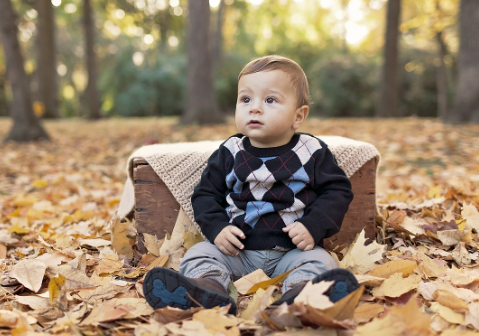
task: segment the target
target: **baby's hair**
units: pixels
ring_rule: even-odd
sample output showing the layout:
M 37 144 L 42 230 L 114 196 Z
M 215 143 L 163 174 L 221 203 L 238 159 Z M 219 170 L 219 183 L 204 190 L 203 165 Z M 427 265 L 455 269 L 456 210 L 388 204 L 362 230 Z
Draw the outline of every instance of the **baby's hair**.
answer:
M 309 95 L 309 87 L 306 75 L 301 67 L 294 61 L 285 57 L 277 55 L 270 55 L 258 58 L 251 61 L 243 68 L 238 77 L 238 81 L 242 76 L 263 71 L 267 71 L 280 70 L 289 75 L 297 98 L 298 107 L 305 105 L 309 105 L 310 100 Z

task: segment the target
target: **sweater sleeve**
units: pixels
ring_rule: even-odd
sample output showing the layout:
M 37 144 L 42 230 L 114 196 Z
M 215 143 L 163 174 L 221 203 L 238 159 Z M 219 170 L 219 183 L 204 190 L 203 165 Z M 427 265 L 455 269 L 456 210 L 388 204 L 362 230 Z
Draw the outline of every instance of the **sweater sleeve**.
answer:
M 213 243 L 215 238 L 222 229 L 230 224 L 228 215 L 225 210 L 227 206 L 226 199 L 227 192 L 226 179 L 226 167 L 228 158 L 225 155 L 228 150 L 222 146 L 210 156 L 207 166 L 203 172 L 199 183 L 195 188 L 191 199 L 194 212 L 195 220 L 201 228 L 202 233 L 206 236 L 209 241 Z
M 353 193 L 351 189 L 351 182 L 344 172 L 338 165 L 333 155 L 325 143 L 321 142 L 323 148 L 316 159 L 314 185 L 314 190 L 318 196 L 315 201 L 306 208 L 303 217 L 298 219 L 308 230 L 312 236 L 316 245 L 322 245 L 323 238 L 328 238 L 339 232 L 345 215 L 353 198 Z

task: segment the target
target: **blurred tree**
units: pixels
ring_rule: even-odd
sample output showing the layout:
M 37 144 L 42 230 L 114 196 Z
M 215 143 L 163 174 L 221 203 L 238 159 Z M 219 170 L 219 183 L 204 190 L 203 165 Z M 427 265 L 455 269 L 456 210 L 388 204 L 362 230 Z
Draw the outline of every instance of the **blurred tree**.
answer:
M 83 0 L 83 24 L 85 39 L 85 48 L 87 65 L 88 79 L 88 83 L 86 88 L 83 103 L 88 107 L 88 118 L 93 120 L 101 118 L 100 108 L 101 110 L 101 102 L 97 84 L 98 73 L 97 68 L 95 46 L 95 31 L 94 16 L 90 1 L 91 0 Z
M 219 7 L 216 14 L 216 29 L 214 30 L 213 45 L 213 60 L 216 66 L 221 61 L 222 57 L 222 33 L 225 10 L 225 0 L 220 0 Z
M 379 91 L 379 98 L 376 113 L 376 117 L 399 117 L 398 100 L 398 54 L 399 56 L 398 45 L 399 27 L 401 8 L 401 0 L 389 0 L 387 6 L 387 20 L 385 38 L 385 42 L 383 52 L 384 57 L 381 81 Z
M 201 124 L 205 124 L 223 122 L 225 117 L 220 113 L 217 103 L 213 83 L 213 73 L 212 58 L 210 44 L 210 32 L 209 28 L 210 20 L 210 8 L 208 0 L 188 0 L 188 6 L 187 43 L 188 66 L 187 64 L 187 94 L 186 99 L 187 103 L 185 112 L 182 118 L 183 123 L 188 124 L 196 123 Z
M 446 122 L 453 123 L 472 122 L 479 123 L 479 42 L 478 34 L 479 30 L 479 1 L 475 0 L 461 0 L 460 5 L 459 24 L 460 44 L 458 60 L 458 81 L 456 90 L 453 110 L 448 113 L 445 119 Z
M 40 100 L 43 104 L 44 109 L 43 118 L 58 118 L 58 77 L 56 67 L 56 57 L 57 53 L 55 39 L 55 23 L 54 10 L 50 0 L 36 0 L 38 16 L 38 21 L 37 25 L 38 31 L 37 45 L 38 55 L 38 64 L 37 68 L 39 95 Z
M 48 135 L 41 125 L 40 121 L 35 115 L 32 108 L 32 104 L 29 81 L 24 69 L 24 60 L 20 50 L 20 46 L 17 35 L 16 17 L 10 0 L 0 0 L 0 37 L 3 46 L 7 68 L 7 77 L 11 85 L 13 98 L 11 108 L 11 115 L 13 119 L 13 126 L 4 141 L 33 141 L 49 139 Z

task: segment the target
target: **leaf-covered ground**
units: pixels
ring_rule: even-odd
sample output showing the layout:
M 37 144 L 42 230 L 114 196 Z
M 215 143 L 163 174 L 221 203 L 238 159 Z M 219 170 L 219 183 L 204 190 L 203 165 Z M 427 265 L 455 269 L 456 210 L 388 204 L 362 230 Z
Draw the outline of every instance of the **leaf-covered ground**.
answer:
M 0 294 L 0 333 L 20 335 L 34 334 L 81 335 L 240 335 L 311 335 L 320 333 L 326 335 L 479 335 L 479 238 L 479 126 L 446 126 L 437 121 L 411 118 L 402 120 L 335 119 L 331 120 L 310 119 L 302 130 L 316 134 L 344 136 L 373 143 L 382 155 L 377 184 L 378 204 L 382 217 L 378 217 L 377 241 L 367 246 L 361 236 L 351 245 L 336 255 L 341 266 L 353 271 L 365 287 L 332 306 L 322 294 L 325 288 L 314 287 L 304 291 L 300 301 L 289 307 L 266 309 L 267 305 L 278 294 L 272 281 L 258 284 L 255 294 L 238 296 L 240 311 L 237 317 L 226 314 L 225 310 L 197 309 L 185 312 L 169 309 L 152 311 L 142 296 L 142 276 L 150 266 L 168 263 L 168 255 L 134 255 L 133 262 L 117 252 L 119 246 L 129 246 L 134 240 L 134 223 L 117 224 L 112 233 L 110 222 L 118 205 L 126 176 L 125 167 L 126 159 L 137 148 L 145 144 L 213 139 L 220 140 L 235 132 L 234 125 L 207 127 L 183 127 L 174 119 L 112 119 L 92 123 L 81 120 L 48 121 L 45 125 L 52 138 L 52 142 L 21 144 L 0 144 L 0 267 L 2 271 Z M 260 275 L 237 284 L 238 292 L 247 292 L 247 287 L 266 279 Z M 10 119 L 0 119 L 0 138 L 4 138 L 10 127 Z

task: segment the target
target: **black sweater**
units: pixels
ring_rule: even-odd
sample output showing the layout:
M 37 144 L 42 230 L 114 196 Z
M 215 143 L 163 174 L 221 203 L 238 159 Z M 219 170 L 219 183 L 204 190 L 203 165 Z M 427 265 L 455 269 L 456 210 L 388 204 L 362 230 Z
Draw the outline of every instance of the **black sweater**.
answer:
M 282 228 L 296 221 L 302 223 L 309 231 L 317 245 L 323 246 L 323 239 L 331 236 L 339 232 L 345 214 L 353 197 L 350 181 L 336 161 L 326 144 L 312 135 L 297 132 L 288 144 L 279 147 L 267 148 L 257 148 L 252 146 L 248 137 L 238 133 L 227 139 L 211 156 L 199 182 L 192 196 L 192 202 L 195 218 L 205 236 L 212 242 L 220 231 L 228 225 L 236 225 L 243 231 L 246 237 L 243 241 L 246 250 L 264 250 L 279 246 L 289 248 L 296 247 L 287 233 L 282 232 Z

